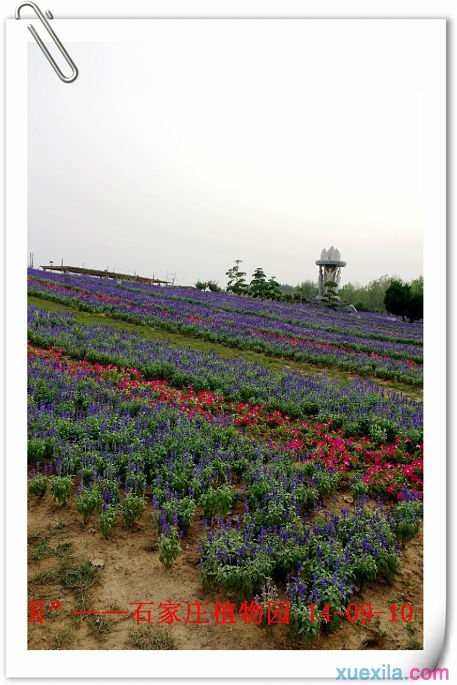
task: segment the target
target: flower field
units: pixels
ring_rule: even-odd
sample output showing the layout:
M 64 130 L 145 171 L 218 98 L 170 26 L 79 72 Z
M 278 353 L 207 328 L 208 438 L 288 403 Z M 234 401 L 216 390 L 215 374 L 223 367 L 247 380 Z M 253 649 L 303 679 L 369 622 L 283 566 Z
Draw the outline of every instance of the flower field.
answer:
M 44 276 L 31 270 L 29 274 L 29 292 L 34 295 L 49 298 L 85 311 L 104 312 L 123 320 L 156 326 L 168 330 L 181 332 L 242 350 L 250 350 L 288 359 L 333 367 L 360 374 L 399 381 L 413 385 L 422 385 L 422 369 L 421 324 L 411 325 L 388 321 L 381 322 L 378 315 L 362 315 L 367 324 L 365 330 L 347 314 L 329 315 L 310 305 L 288 305 L 272 303 L 267 312 L 265 303 L 251 299 L 216 293 L 195 295 L 194 289 L 125 286 L 106 279 L 97 284 L 93 278 L 53 274 Z
M 191 288 L 163 288 L 33 271 L 29 271 L 29 293 L 43 306 L 29 305 L 28 462 L 30 517 L 63 515 L 81 551 L 89 544 L 120 559 L 122 539 L 134 548 L 141 534 L 151 542 L 143 554 L 142 571 L 151 583 L 143 592 L 152 594 L 155 582 L 174 583 L 178 595 L 190 573 L 202 601 L 219 596 L 240 610 L 248 603 L 287 602 L 288 609 L 287 633 L 268 643 L 270 648 L 327 648 L 333 632 L 345 633 L 340 619 L 328 612 L 340 612 L 363 595 L 399 582 L 404 556 L 421 529 L 423 476 L 422 401 L 388 386 L 390 381 L 417 388 L 422 382 L 422 326 L 375 314 L 350 315 L 308 305 L 268 303 L 221 293 L 202 293 Z M 207 342 L 206 350 L 166 340 L 167 331 Z M 226 358 L 210 347 L 216 343 L 238 352 Z M 117 576 L 117 586 L 125 597 L 130 582 Z M 284 362 L 272 367 L 263 363 L 264 355 Z M 162 332 L 156 339 L 143 335 L 145 328 Z M 85 323 L 80 312 L 99 318 L 97 323 Z M 113 636 L 107 638 L 110 648 L 122 648 Z M 311 373 L 299 364 L 315 365 L 319 372 Z M 221 632 L 217 648 L 229 645 Z M 199 637 L 190 648 L 206 648 Z M 338 379 L 321 372 L 338 369 Z M 261 637 L 246 637 L 248 647 Z M 251 628 L 261 635 L 260 623 Z M 136 325 L 124 330 L 122 322 Z

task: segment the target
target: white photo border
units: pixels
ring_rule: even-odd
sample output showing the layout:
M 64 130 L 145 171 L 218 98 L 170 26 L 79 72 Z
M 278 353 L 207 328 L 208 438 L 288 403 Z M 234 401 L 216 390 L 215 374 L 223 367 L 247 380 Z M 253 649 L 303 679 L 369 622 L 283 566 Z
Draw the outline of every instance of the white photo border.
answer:
M 315 651 L 311 650 L 216 650 L 189 650 L 156 652 L 96 650 L 44 651 L 27 650 L 26 541 L 27 537 L 26 428 L 27 371 L 26 366 L 26 325 L 27 298 L 25 273 L 27 265 L 27 82 L 28 76 L 27 49 L 32 39 L 23 22 L 7 20 L 7 70 L 6 265 L 6 471 L 6 553 L 7 677 L 188 678 L 334 678 L 337 667 L 379 668 L 388 663 L 406 669 L 413 666 L 435 668 L 444 644 L 446 617 L 446 217 L 446 21 L 439 19 L 272 19 L 248 19 L 254 25 L 256 21 L 401 22 L 412 30 L 424 31 L 424 43 L 429 55 L 429 73 L 423 75 L 431 91 L 424 112 L 425 147 L 424 151 L 426 220 L 424 243 L 425 317 L 424 340 L 424 427 L 425 431 L 424 540 L 424 650 Z M 64 35 L 71 54 L 71 42 L 89 42 L 147 40 L 152 21 L 247 21 L 240 19 L 55 20 L 54 25 L 58 34 Z

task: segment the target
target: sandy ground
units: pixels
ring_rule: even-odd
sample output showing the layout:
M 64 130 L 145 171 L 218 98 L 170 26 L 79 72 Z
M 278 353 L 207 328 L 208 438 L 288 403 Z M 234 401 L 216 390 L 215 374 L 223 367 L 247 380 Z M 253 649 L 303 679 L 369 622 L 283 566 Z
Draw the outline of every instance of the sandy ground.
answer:
M 422 645 L 422 541 L 419 535 L 402 550 L 400 571 L 391 585 L 378 583 L 365 589 L 353 602 L 370 603 L 375 611 L 383 611 L 367 625 L 353 625 L 342 619 L 339 627 L 310 644 L 301 644 L 292 640 L 287 625 L 267 626 L 245 625 L 238 616 L 235 624 L 215 625 L 210 613 L 217 598 L 206 595 L 201 585 L 198 564 L 198 546 L 202 531 L 198 521 L 194 524 L 187 539 L 182 542 L 183 551 L 172 569 L 166 570 L 158 560 L 157 537 L 150 520 L 151 514 L 146 514 L 134 530 L 128 531 L 119 526 L 115 529 L 112 540 L 105 540 L 92 521 L 85 528 L 72 503 L 60 508 L 47 496 L 40 501 L 33 498 L 29 505 L 29 600 L 45 600 L 46 609 L 43 623 L 29 622 L 29 649 L 250 649 L 419 649 Z M 186 624 L 183 620 L 187 603 L 209 601 L 208 609 L 211 623 L 207 625 Z M 158 622 L 160 602 L 181 602 L 181 622 L 167 626 Z M 416 610 L 412 623 L 391 622 L 389 607 L 390 603 L 411 603 Z M 151 624 L 137 623 L 133 614 L 139 601 L 153 601 Z M 74 616 L 72 612 L 79 611 L 128 611 L 129 615 Z M 86 561 L 92 562 L 93 578 L 81 578 L 73 571 Z M 59 600 L 60 608 L 52 608 L 52 600 Z

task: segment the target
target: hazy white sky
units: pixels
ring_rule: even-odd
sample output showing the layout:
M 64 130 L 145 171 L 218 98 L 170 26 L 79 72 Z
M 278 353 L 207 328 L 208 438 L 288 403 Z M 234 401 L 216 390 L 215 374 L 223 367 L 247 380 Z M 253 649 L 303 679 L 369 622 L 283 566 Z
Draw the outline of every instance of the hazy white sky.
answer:
M 37 47 L 29 46 L 29 247 L 34 253 L 35 265 L 63 259 L 67 263 L 166 277 L 174 273 L 179 284 L 193 284 L 197 278 L 225 281 L 224 271 L 239 257 L 248 273 L 259 265 L 282 282 L 294 283 L 317 276 L 314 264 L 322 248 L 334 244 L 348 263 L 342 280 L 365 282 L 386 273 L 412 278 L 422 274 L 423 193 L 424 99 L 429 95 L 423 75 L 428 56 L 422 33 L 406 22 L 238 21 L 151 21 L 151 40 L 131 43 L 71 43 L 69 47 L 81 73 L 73 85 L 59 82 Z

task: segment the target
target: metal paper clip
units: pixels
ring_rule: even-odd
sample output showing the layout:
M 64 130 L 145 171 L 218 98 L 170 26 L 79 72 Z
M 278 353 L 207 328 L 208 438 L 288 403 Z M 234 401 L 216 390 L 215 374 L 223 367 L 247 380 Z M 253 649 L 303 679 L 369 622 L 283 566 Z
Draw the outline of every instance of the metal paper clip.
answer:
M 49 51 L 44 42 L 33 25 L 28 25 L 27 28 L 33 36 L 43 52 L 48 61 L 58 76 L 63 82 L 68 83 L 75 81 L 78 76 L 78 70 L 72 59 L 49 23 L 48 19 L 53 19 L 52 13 L 47 9 L 46 16 L 34 2 L 23 2 L 16 8 L 15 19 L 21 19 L 20 15 L 22 8 L 27 7 L 31 8 L 37 16 L 54 42 L 62 56 L 71 69 L 72 72 L 70 76 L 66 76 L 62 71 Z

